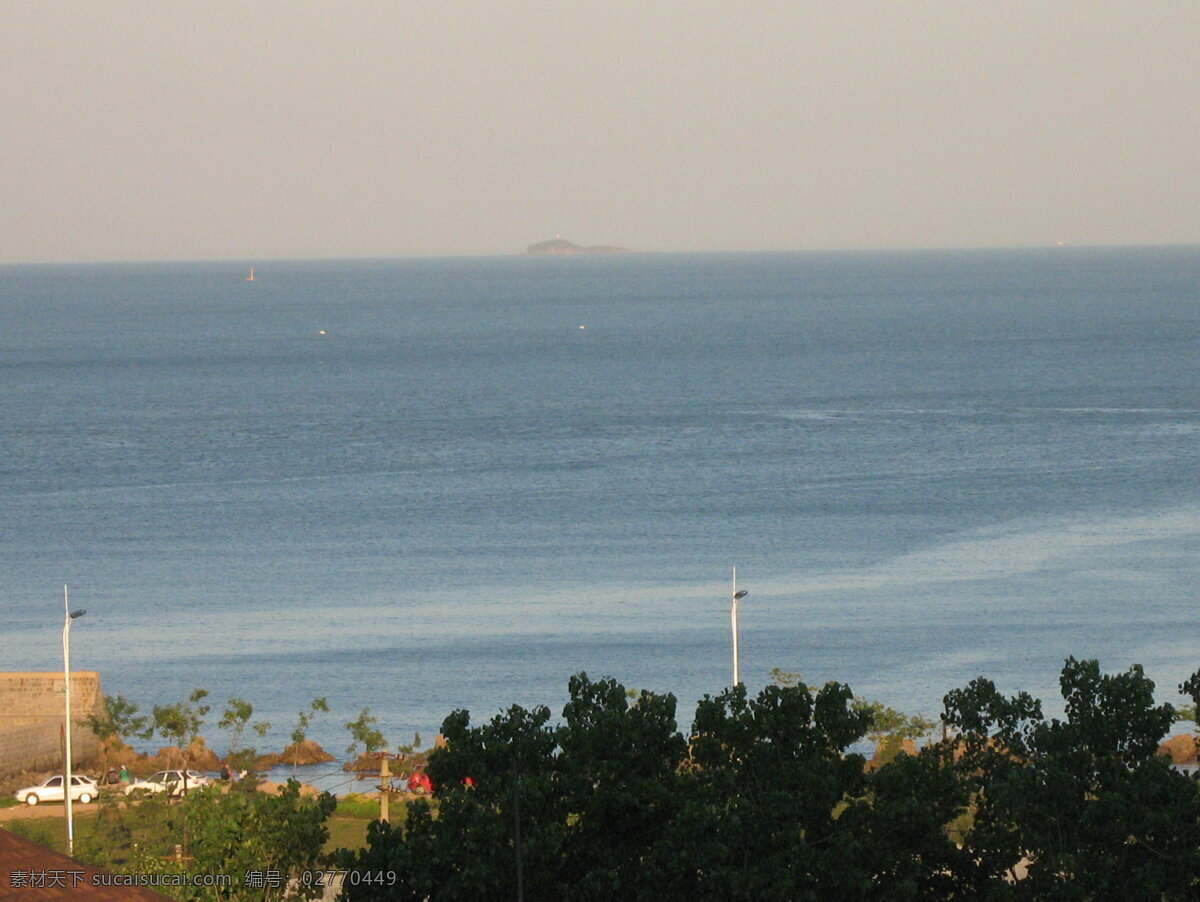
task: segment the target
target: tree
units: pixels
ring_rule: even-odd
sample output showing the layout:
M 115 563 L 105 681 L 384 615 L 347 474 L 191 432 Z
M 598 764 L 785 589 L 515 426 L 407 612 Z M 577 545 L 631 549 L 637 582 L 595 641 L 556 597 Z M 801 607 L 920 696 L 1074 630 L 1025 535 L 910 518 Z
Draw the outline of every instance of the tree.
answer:
M 691 778 L 685 809 L 659 843 L 662 873 L 676 872 L 671 898 L 710 899 L 754 899 L 859 898 L 870 879 L 858 865 L 856 837 L 839 822 L 845 805 L 865 792 L 864 758 L 846 751 L 870 728 L 871 714 L 854 708 L 852 692 L 843 684 L 829 683 L 814 692 L 801 682 L 789 686 L 768 685 L 752 700 L 741 685 L 698 703 L 687 764 Z
M 210 707 L 198 704 L 209 694 L 206 689 L 196 689 L 188 697 L 186 701 L 167 706 L 154 706 L 153 711 L 154 731 L 180 749 L 181 753 L 185 746 L 197 737 Z
M 106 772 L 108 768 L 108 757 L 110 746 L 129 737 L 144 739 L 149 739 L 154 731 L 147 716 L 137 714 L 138 706 L 119 695 L 114 696 L 104 695 L 104 704 L 100 712 L 89 715 L 86 720 L 89 727 L 100 742 L 102 764 L 101 769 Z
M 415 753 L 419 754 L 422 741 L 419 731 L 414 733 L 413 740 L 407 744 L 398 744 L 395 749 L 399 756 L 404 756 L 411 755 Z
M 688 740 L 676 730 L 673 697 L 642 693 L 634 705 L 616 681 L 573 677 L 560 725 L 551 725 L 549 709 L 513 707 L 481 726 L 472 726 L 467 711 L 454 712 L 442 725 L 449 746 L 432 752 L 429 769 L 437 791 L 438 813 L 423 801 L 410 806 L 403 828 L 372 824 L 366 850 L 340 853 L 340 865 L 365 872 L 394 871 L 398 880 L 392 888 L 349 881 L 349 900 L 402 899 L 654 900 L 661 902 L 715 902 L 729 900 L 1193 899 L 1200 884 L 1200 787 L 1154 753 L 1173 717 L 1171 706 L 1154 704 L 1153 685 L 1137 666 L 1116 675 L 1102 675 L 1096 662 L 1071 659 L 1061 672 L 1065 719 L 1047 719 L 1039 701 L 1024 693 L 1005 698 L 984 678 L 945 696 L 943 722 L 958 733 L 868 772 L 851 748 L 873 729 L 924 729 L 924 724 L 855 700 L 847 686 L 832 682 L 814 691 L 800 681 L 766 687 L 752 699 L 741 685 L 699 702 Z M 1200 697 L 1200 672 L 1180 688 Z
M 938 724 L 921 714 L 910 715 L 887 706 L 880 702 L 855 697 L 852 706 L 857 711 L 867 711 L 871 716 L 871 726 L 866 735 L 877 744 L 880 763 L 892 760 L 902 748 L 905 740 L 917 740 L 928 736 Z M 800 673 L 776 667 L 770 673 L 772 684 L 789 689 L 805 684 Z M 818 690 L 814 687 L 809 687 L 810 694 Z
M 378 719 L 371 714 L 369 708 L 363 708 L 356 720 L 344 724 L 345 729 L 351 734 L 352 741 L 346 750 L 347 755 L 354 756 L 361 743 L 366 754 L 372 754 L 386 748 L 386 741 L 383 735 L 376 727 Z
M 299 711 L 296 725 L 290 736 L 293 746 L 298 746 L 306 740 L 309 727 L 318 712 L 328 713 L 329 709 L 326 697 L 316 697 L 310 703 L 307 709 Z M 299 757 L 297 753 L 292 755 L 293 774 L 295 774 Z
M 252 748 L 238 750 L 238 744 L 253 714 L 253 706 L 244 700 L 230 696 L 221 719 L 218 723 L 218 727 L 229 731 L 230 741 L 227 759 L 235 769 L 241 770 L 250 767 L 257 756 L 256 750 Z M 265 737 L 270 728 L 271 724 L 262 720 L 253 724 L 250 728 L 261 738 Z
M 218 727 L 230 731 L 230 755 L 235 753 L 241 737 L 253 714 L 253 705 L 241 699 L 230 697 L 221 719 L 218 723 Z M 264 737 L 270 728 L 271 724 L 262 720 L 252 725 L 253 730 L 260 738 Z
M 880 764 L 890 761 L 901 751 L 905 740 L 919 740 L 929 735 L 938 724 L 920 714 L 911 715 L 894 709 L 879 702 L 859 699 L 855 699 L 854 708 L 868 712 L 871 716 L 871 726 L 866 734 L 877 746 L 877 759 Z
M 975 863 L 968 881 L 979 892 L 989 883 L 1013 877 L 1019 864 L 1027 865 L 1027 876 L 1019 883 L 1027 898 L 1154 899 L 1193 899 L 1200 874 L 1200 793 L 1195 782 L 1155 755 L 1158 745 L 1175 718 L 1171 705 L 1155 705 L 1152 684 L 1138 664 L 1114 676 L 1102 674 L 1097 661 L 1068 658 L 1059 677 L 1067 719 L 1045 719 L 1039 702 L 1022 693 L 1008 699 L 999 694 L 991 682 L 981 679 L 946 696 L 944 721 L 958 730 L 956 773 L 975 798 L 974 822 L 965 839 Z
M 329 709 L 326 697 L 318 697 L 313 699 L 307 709 L 299 711 L 297 723 L 290 737 L 293 744 L 299 744 L 305 741 L 310 724 L 318 712 L 328 713 Z
M 770 672 L 771 682 L 778 686 L 788 688 L 796 686 L 804 682 L 800 673 L 795 671 L 788 671 L 778 667 L 774 667 Z
M 1196 721 L 1197 713 L 1200 709 L 1200 671 L 1197 671 L 1178 687 L 1179 692 L 1191 699 L 1191 705 L 1183 706 L 1175 706 L 1176 720 L 1187 720 Z
M 644 897 L 641 850 L 670 819 L 679 801 L 672 784 L 687 746 L 676 727 L 674 697 L 642 692 L 632 705 L 622 686 L 612 680 L 591 681 L 582 673 L 571 679 L 563 725 L 551 726 L 549 709 L 541 705 L 529 711 L 517 705 L 479 726 L 471 726 L 469 712 L 455 711 L 441 725 L 447 746 L 432 752 L 428 769 L 439 799 L 437 818 L 423 799 L 410 805 L 403 831 L 380 825 L 371 827 L 368 850 L 343 856 L 345 864 L 365 869 L 396 870 L 401 880 L 391 889 L 350 885 L 349 899 L 414 899 L 469 900 L 518 897 L 518 887 L 526 900 L 574 898 L 616 899 Z
M 299 784 L 292 779 L 273 796 L 256 791 L 223 791 L 215 785 L 191 792 L 181 806 L 190 836 L 192 858 L 186 869 L 192 874 L 227 874 L 234 878 L 230 887 L 184 886 L 178 898 L 235 902 L 269 902 L 285 898 L 312 898 L 321 891 L 299 879 L 304 872 L 323 867 L 323 847 L 329 837 L 326 822 L 336 807 L 336 799 L 326 792 L 315 798 L 301 797 Z M 283 879 L 280 888 L 267 885 L 253 886 L 245 881 L 246 874 L 278 871 Z M 172 865 L 151 859 L 141 862 L 141 867 L 160 872 L 172 872 Z
M 863 758 L 844 754 L 846 746 L 864 733 L 870 716 L 851 709 L 849 689 L 833 684 L 812 696 L 806 687 L 767 687 L 756 701 L 747 701 L 743 685 L 699 704 L 691 746 L 676 728 L 674 696 L 642 692 L 632 705 L 620 683 L 573 676 L 561 726 L 551 727 L 549 709 L 515 707 L 476 728 L 465 711 L 454 712 L 441 726 L 448 746 L 431 754 L 429 770 L 438 794 L 438 817 L 421 801 L 410 806 L 403 831 L 381 825 L 370 829 L 367 850 L 342 856 L 344 865 L 365 870 L 396 869 L 400 881 L 394 889 L 351 885 L 349 899 L 489 899 L 522 896 L 529 900 L 802 898 L 807 885 L 816 885 L 810 866 L 819 863 L 822 875 L 845 874 L 847 867 L 835 821 L 847 795 L 863 786 Z M 784 865 L 792 852 L 812 859 L 795 870 Z

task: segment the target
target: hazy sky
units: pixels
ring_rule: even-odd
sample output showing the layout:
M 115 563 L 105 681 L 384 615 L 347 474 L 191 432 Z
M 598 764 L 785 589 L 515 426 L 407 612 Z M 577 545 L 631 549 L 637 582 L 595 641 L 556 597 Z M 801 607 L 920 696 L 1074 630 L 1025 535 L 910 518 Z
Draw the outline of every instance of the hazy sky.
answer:
M 512 253 L 557 233 L 582 243 L 618 244 L 641 250 L 720 250 L 1200 242 L 1200 2 L 1031 1 L 791 2 L 424 0 L 292 2 L 0 0 L 0 262 Z

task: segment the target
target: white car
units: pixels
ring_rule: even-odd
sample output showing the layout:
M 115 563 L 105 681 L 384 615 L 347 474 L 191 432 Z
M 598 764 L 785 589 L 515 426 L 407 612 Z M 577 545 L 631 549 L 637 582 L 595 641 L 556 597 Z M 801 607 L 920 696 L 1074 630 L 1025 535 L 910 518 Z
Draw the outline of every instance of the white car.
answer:
M 199 772 L 192 770 L 167 770 L 158 772 L 143 780 L 136 780 L 125 787 L 124 792 L 127 796 L 139 791 L 152 794 L 165 792 L 170 796 L 180 796 L 185 794 L 187 790 L 209 785 L 211 780 Z
M 17 790 L 14 794 L 17 801 L 32 806 L 44 801 L 64 801 L 63 783 L 65 778 L 61 774 L 48 778 L 38 785 Z M 99 790 L 94 780 L 86 776 L 73 774 L 71 778 L 71 800 L 87 804 L 98 796 Z

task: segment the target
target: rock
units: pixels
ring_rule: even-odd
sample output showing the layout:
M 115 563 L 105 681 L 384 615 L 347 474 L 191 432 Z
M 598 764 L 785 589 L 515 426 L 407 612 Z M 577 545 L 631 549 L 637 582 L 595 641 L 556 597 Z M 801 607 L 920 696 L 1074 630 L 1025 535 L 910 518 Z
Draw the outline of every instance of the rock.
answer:
M 184 768 L 212 771 L 218 770 L 220 766 L 220 759 L 205 743 L 201 737 L 197 737 L 184 749 L 174 746 L 161 747 L 154 756 L 143 756 L 135 767 L 137 772 Z
M 122 765 L 130 766 L 139 763 L 144 757 L 138 753 L 132 748 L 123 742 L 119 742 L 110 748 L 108 759 L 110 766 L 114 766 L 119 770 Z
M 189 767 L 199 770 L 216 771 L 220 766 L 220 760 L 213 750 L 209 749 L 202 737 L 196 737 L 183 752 Z
M 1159 746 L 1157 753 L 1158 755 L 1170 758 L 1173 764 L 1188 764 L 1197 762 L 1197 746 L 1194 736 L 1190 734 L 1179 734 L 1168 739 Z
M 282 755 L 277 753 L 269 753 L 259 757 L 255 760 L 253 770 L 260 772 L 264 772 L 268 771 L 282 763 Z
M 328 753 L 317 743 L 311 740 L 306 740 L 289 745 L 279 757 L 280 762 L 285 764 L 304 765 L 324 763 L 334 760 L 333 756 Z
M 260 781 L 256 787 L 257 791 L 271 795 L 278 795 L 280 791 L 286 788 L 286 784 L 264 781 Z M 304 798 L 316 798 L 321 794 L 320 790 L 308 784 L 300 783 L 299 795 Z
M 160 747 L 155 755 L 148 756 L 143 764 L 156 770 L 180 768 L 185 763 L 181 749 L 176 746 Z

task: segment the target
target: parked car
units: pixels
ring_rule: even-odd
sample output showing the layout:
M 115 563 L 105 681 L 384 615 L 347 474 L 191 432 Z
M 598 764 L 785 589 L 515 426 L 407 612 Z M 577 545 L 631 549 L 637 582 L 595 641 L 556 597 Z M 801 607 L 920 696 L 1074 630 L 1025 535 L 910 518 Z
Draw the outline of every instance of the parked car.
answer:
M 149 794 L 164 792 L 173 797 L 185 795 L 188 790 L 208 785 L 213 781 L 195 770 L 167 770 L 154 773 L 149 778 L 136 780 L 125 787 L 124 794 L 128 796 L 140 791 Z
M 44 801 L 64 802 L 63 774 L 48 777 L 41 784 L 17 790 L 14 794 L 17 801 L 32 806 Z M 87 804 L 97 797 L 99 790 L 94 780 L 89 777 L 73 774 L 71 778 L 71 800 Z
M 433 791 L 432 783 L 428 775 L 425 771 L 424 765 L 418 765 L 412 772 L 407 782 L 408 791 L 417 794 L 428 794 L 432 795 Z

